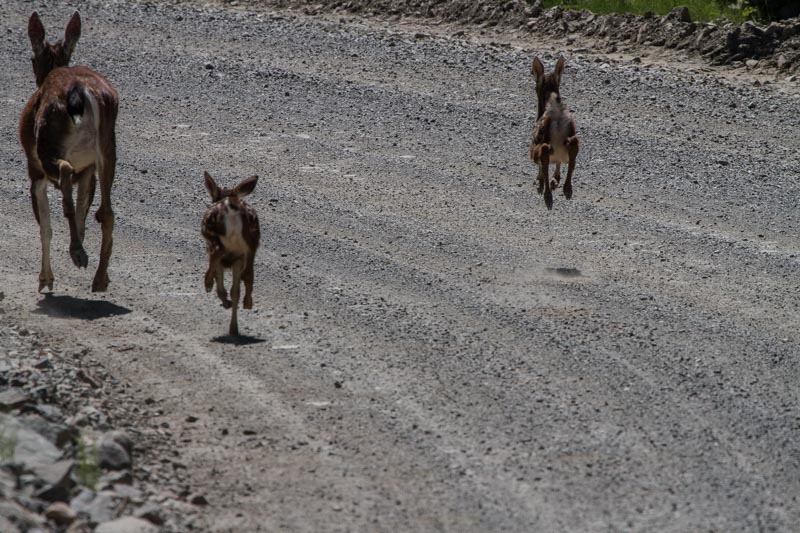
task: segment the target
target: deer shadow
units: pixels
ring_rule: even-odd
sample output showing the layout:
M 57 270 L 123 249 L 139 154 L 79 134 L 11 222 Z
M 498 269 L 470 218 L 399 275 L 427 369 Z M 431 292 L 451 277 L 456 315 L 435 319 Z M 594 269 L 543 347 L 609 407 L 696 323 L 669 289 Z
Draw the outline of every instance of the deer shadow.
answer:
M 65 295 L 55 295 L 51 293 L 45 293 L 44 298 L 37 302 L 38 309 L 32 312 L 58 318 L 93 320 L 131 313 L 130 309 L 102 300 L 91 300 Z
M 259 338 L 247 335 L 231 336 L 233 335 L 223 335 L 212 338 L 211 341 L 213 342 L 238 346 L 243 346 L 262 343 L 266 341 L 266 339 Z

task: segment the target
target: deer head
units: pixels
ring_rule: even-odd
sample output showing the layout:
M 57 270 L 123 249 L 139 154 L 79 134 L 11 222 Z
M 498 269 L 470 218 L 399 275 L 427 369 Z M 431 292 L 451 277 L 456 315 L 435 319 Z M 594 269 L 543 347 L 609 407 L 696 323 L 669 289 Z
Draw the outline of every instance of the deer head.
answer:
M 545 69 L 543 63 L 535 56 L 532 66 L 532 74 L 536 80 L 537 104 L 537 120 L 542 117 L 546 104 L 550 99 L 552 94 L 555 96 L 556 102 L 561 103 L 560 92 L 559 94 L 561 77 L 565 65 L 565 61 L 563 57 L 559 57 L 553 71 L 545 75 Z
M 48 74 L 54 69 L 58 67 L 68 66 L 81 32 L 81 21 L 79 13 L 75 12 L 68 24 L 63 38 L 52 44 L 45 41 L 45 29 L 36 11 L 29 18 L 28 34 L 33 50 L 32 62 L 36 80 L 37 86 L 41 86 Z

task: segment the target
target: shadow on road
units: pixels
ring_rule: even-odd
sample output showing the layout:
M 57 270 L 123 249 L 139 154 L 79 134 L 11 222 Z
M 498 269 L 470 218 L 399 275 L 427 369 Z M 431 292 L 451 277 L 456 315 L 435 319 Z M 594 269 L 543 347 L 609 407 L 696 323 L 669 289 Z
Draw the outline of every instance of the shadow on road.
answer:
M 571 278 L 580 277 L 583 275 L 579 269 L 570 267 L 561 267 L 551 268 L 549 267 L 544 269 L 546 272 L 552 274 L 562 277 L 567 278 Z
M 37 302 L 38 309 L 32 312 L 53 317 L 90 320 L 94 320 L 107 317 L 128 314 L 132 310 L 103 300 L 90 300 L 64 295 L 54 295 L 51 293 L 45 293 L 44 298 Z
M 262 343 L 266 341 L 263 339 L 246 335 L 233 336 L 229 335 L 223 335 L 216 337 L 212 338 L 211 341 L 223 344 L 230 344 L 239 346 Z

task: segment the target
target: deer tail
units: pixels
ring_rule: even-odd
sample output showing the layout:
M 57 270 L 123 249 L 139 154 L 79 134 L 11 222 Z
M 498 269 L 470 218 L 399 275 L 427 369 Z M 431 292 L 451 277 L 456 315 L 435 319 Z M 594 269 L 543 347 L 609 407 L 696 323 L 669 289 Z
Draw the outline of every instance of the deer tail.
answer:
M 75 85 L 68 91 L 67 98 L 67 111 L 73 122 L 76 126 L 80 125 L 84 113 L 85 103 L 85 97 L 84 92 L 79 85 Z

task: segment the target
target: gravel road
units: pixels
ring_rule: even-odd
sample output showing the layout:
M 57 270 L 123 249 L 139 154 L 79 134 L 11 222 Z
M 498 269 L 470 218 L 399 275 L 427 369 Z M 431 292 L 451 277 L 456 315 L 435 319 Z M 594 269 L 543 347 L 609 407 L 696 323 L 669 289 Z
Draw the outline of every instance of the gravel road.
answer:
M 26 31 L 31 2 L 7 0 L 0 5 L 2 104 L 0 111 L 2 278 L 7 312 L 65 346 L 101 354 L 111 372 L 161 407 L 152 427 L 167 425 L 192 482 L 211 502 L 198 529 L 249 531 L 792 531 L 800 518 L 800 98 L 774 88 L 732 83 L 700 69 L 621 62 L 581 52 L 570 52 L 561 90 L 578 123 L 581 145 L 571 202 L 557 192 L 551 213 L 534 190 L 535 170 L 526 152 L 535 102 L 529 62 L 537 52 L 552 66 L 554 45 L 529 41 L 524 48 L 412 25 L 125 1 L 36 2 L 50 36 L 60 33 L 76 7 L 84 18 L 83 35 L 72 60 L 103 72 L 120 91 L 115 241 L 108 294 L 89 293 L 99 247 L 99 226 L 92 221 L 87 230 L 88 271 L 75 269 L 68 258 L 68 230 L 53 190 L 55 295 L 36 294 L 40 251 L 15 124 L 35 86 Z M 261 177 L 250 202 L 260 213 L 263 245 L 256 261 L 255 309 L 240 312 L 241 344 L 224 337 L 230 313 L 201 288 L 205 257 L 199 226 L 206 204 L 203 170 L 227 185 L 254 173 Z

